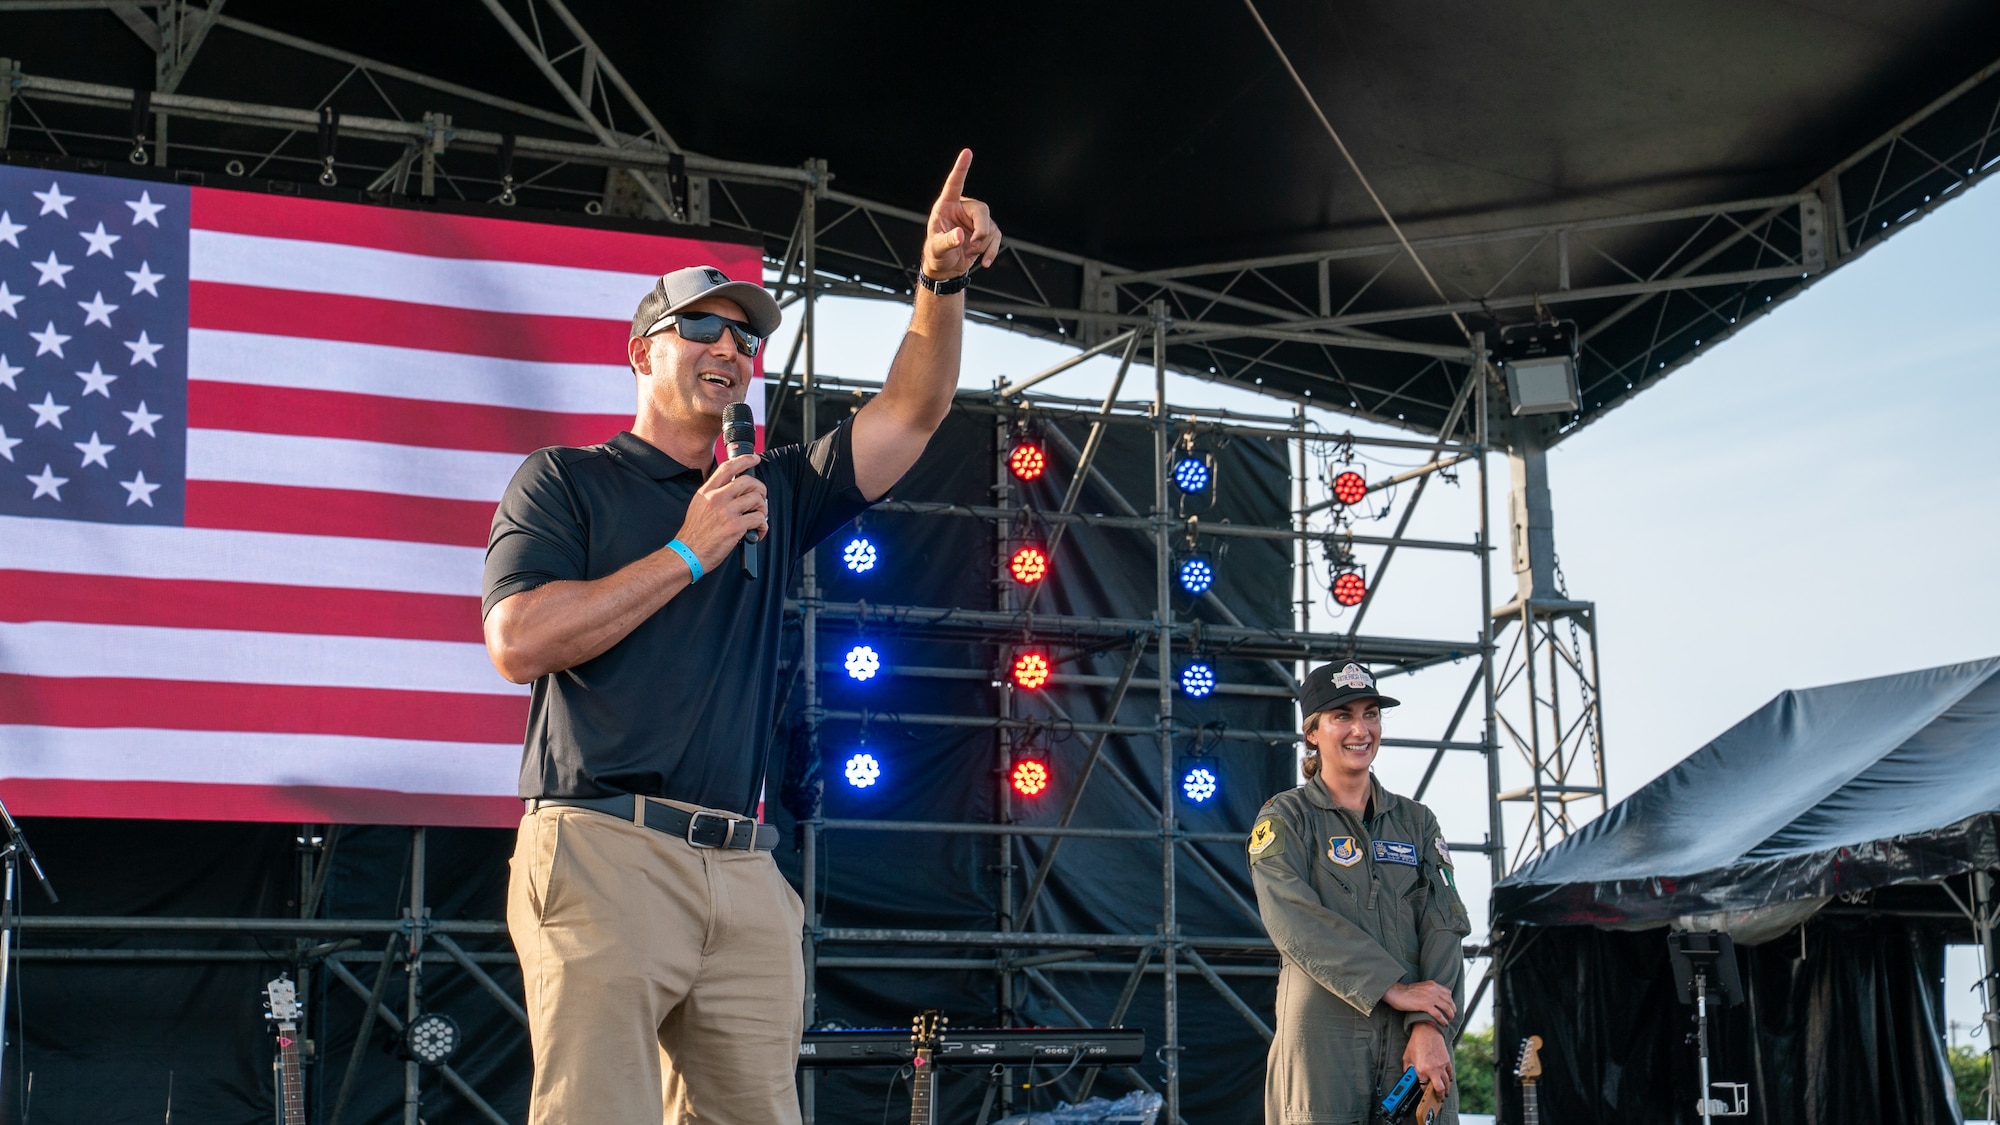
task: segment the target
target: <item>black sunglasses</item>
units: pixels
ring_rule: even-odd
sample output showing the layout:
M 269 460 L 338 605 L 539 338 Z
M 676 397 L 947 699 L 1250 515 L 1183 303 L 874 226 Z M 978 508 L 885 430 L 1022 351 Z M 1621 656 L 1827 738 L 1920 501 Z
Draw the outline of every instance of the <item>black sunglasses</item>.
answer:
M 711 313 L 690 313 L 663 317 L 654 327 L 653 333 L 671 324 L 682 339 L 699 343 L 714 343 L 721 338 L 725 327 L 732 333 L 738 348 L 746 356 L 755 357 L 765 342 L 764 338 L 752 332 L 748 324 Z

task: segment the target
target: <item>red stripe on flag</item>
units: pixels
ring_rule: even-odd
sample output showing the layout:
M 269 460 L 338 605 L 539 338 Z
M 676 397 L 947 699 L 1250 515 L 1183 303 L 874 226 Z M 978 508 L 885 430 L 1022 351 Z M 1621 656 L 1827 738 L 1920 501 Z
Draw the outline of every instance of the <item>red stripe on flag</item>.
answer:
M 194 188 L 190 221 L 195 228 L 266 237 L 309 240 L 456 259 L 491 259 L 642 274 L 657 274 L 691 265 L 715 265 L 737 280 L 761 280 L 761 247 L 747 244 L 592 229 L 581 227 L 330 202 L 209 188 Z
M 529 700 L 524 696 L 95 677 L 45 677 L 0 673 L 0 712 L 13 724 L 71 727 L 264 732 L 503 744 L 521 741 L 527 723 Z
M 510 797 L 485 797 L 450 794 L 416 794 L 372 789 L 299 786 L 284 787 L 190 783 L 41 779 L 9 779 L 6 784 L 9 807 L 16 815 L 108 818 L 448 826 L 461 827 L 515 828 L 523 816 L 523 802 Z
M 570 317 L 490 312 L 334 294 L 313 293 L 203 281 L 189 282 L 189 323 L 194 328 L 289 336 L 540 362 L 624 366 L 629 327 L 626 322 Z
M 15 570 L 0 571 L 0 584 L 11 596 L 0 600 L 0 622 L 46 621 L 423 640 L 478 643 L 482 640 L 481 603 L 478 597 L 340 588 L 307 587 L 185 579 L 159 579 Z
M 189 479 L 184 519 L 189 527 L 396 540 L 485 548 L 495 506 L 493 502 L 444 499 L 393 494 Z
M 342 392 L 196 380 L 189 383 L 188 425 L 199 428 L 349 439 L 418 446 L 526 454 L 547 446 L 585 446 L 604 442 L 631 424 L 629 416 L 561 413 L 489 405 L 453 403 Z

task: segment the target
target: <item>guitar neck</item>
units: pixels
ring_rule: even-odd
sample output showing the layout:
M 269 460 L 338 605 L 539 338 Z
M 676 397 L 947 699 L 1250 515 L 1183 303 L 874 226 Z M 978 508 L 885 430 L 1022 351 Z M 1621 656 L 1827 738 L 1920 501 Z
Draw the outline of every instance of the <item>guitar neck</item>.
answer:
M 1523 1115 L 1524 1125 L 1539 1125 L 1538 1086 L 1534 1083 L 1527 1083 L 1522 1086 L 1523 1104 Z
M 300 1057 L 295 1025 L 285 1022 L 279 1026 L 278 1042 L 280 1047 L 280 1071 L 284 1113 L 284 1125 L 307 1125 L 304 1109 Z
M 913 1061 L 911 1125 L 934 1125 L 934 1113 L 935 1069 L 930 1048 L 918 1049 Z

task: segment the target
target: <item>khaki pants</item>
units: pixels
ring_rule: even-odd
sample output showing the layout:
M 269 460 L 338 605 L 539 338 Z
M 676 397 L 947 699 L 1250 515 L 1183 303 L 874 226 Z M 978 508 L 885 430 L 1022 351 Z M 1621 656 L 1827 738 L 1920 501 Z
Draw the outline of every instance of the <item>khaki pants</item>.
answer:
M 794 1074 L 803 1023 L 802 905 L 766 852 L 694 848 L 684 840 L 592 810 L 546 806 L 523 817 L 511 866 L 507 922 L 522 968 L 534 1063 L 529 1125 L 675 1125 L 693 1121 L 784 1125 L 800 1121 Z

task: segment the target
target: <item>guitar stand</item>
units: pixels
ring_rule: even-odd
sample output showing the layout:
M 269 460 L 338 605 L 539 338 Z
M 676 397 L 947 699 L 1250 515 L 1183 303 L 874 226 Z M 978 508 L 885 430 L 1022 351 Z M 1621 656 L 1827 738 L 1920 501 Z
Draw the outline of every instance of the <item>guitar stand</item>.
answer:
M 18 868 L 23 859 L 52 904 L 60 901 L 23 833 L 6 808 L 4 801 L 0 801 L 0 826 L 6 833 L 5 847 L 0 847 L 0 860 L 4 860 L 4 889 L 0 889 L 0 1064 L 4 1064 L 6 1014 L 11 980 L 11 962 L 12 940 L 16 924 L 15 913 Z

